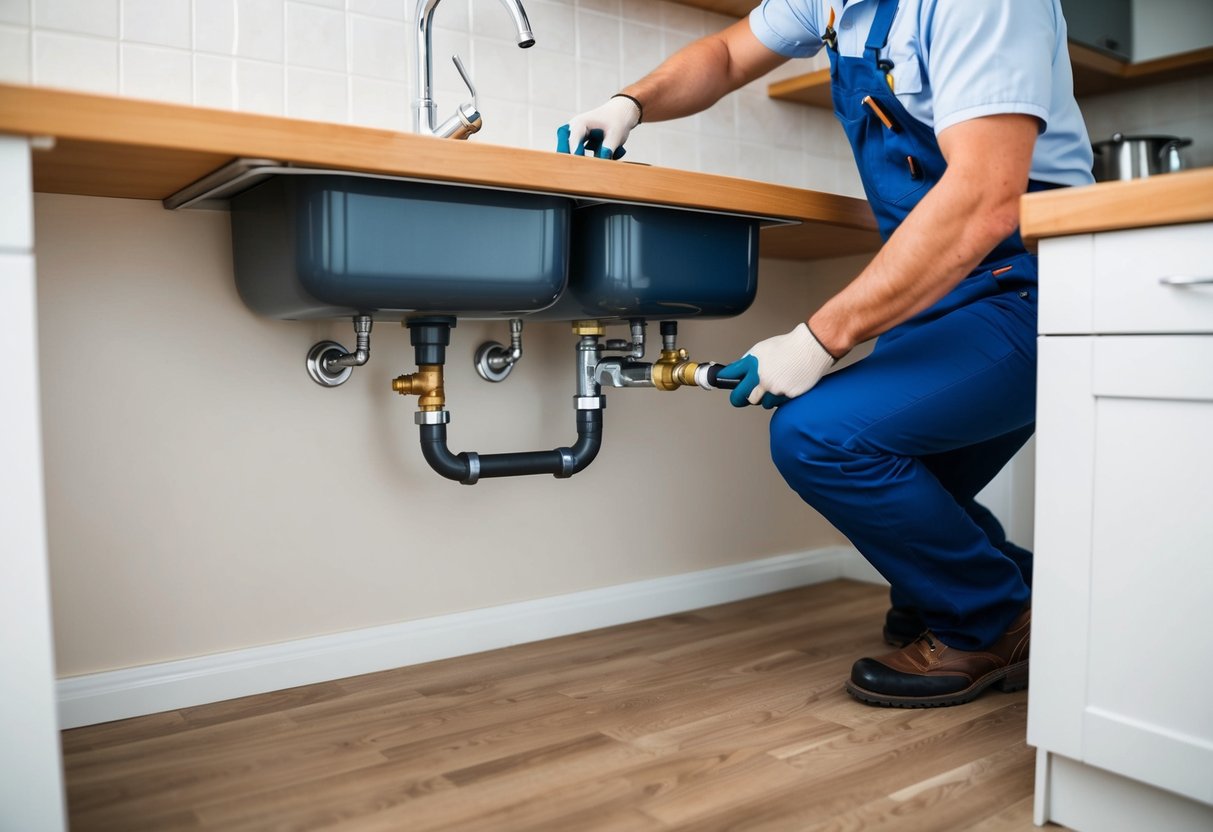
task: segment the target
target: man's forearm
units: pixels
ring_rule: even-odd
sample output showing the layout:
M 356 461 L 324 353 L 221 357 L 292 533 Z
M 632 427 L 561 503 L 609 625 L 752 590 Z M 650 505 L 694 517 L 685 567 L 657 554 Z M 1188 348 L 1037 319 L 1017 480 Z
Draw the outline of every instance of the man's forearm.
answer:
M 672 56 L 646 77 L 621 91 L 643 103 L 645 122 L 668 120 L 688 116 L 709 108 L 725 95 L 767 72 L 786 60 L 767 49 L 753 36 L 747 20 L 743 19 L 723 31 L 703 38 L 690 44 Z
M 986 205 L 966 187 L 950 187 L 946 177 L 928 194 L 866 268 L 850 285 L 810 317 L 809 326 L 830 353 L 840 358 L 858 344 L 884 332 L 920 312 L 944 296 L 978 265 L 984 256 L 1009 234 L 1005 222 L 997 218 L 1005 215 L 1006 207 Z
M 938 301 L 968 275 L 995 246 L 1017 229 L 1019 197 L 1026 188 L 1036 130 L 1035 121 L 1023 115 L 978 120 L 957 133 L 970 145 L 955 147 L 944 176 L 913 210 L 873 260 L 855 280 L 808 319 L 809 326 L 827 350 L 839 358 L 861 342 L 887 331 Z

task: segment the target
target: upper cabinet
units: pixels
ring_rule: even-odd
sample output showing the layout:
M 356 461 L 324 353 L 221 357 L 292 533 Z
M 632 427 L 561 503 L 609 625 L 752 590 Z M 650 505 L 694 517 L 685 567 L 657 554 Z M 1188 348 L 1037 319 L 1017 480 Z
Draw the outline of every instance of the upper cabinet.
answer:
M 1061 0 L 1068 28 L 1069 39 L 1073 42 L 1108 52 L 1126 61 L 1133 59 L 1133 12 L 1131 0 Z

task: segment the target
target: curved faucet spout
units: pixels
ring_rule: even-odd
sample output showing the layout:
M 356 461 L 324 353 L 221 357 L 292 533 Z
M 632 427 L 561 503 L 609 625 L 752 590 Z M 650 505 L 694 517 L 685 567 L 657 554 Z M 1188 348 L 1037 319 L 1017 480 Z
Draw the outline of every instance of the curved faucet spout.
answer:
M 416 39 L 416 73 L 417 95 L 413 105 L 413 121 L 414 131 L 434 135 L 444 135 L 446 125 L 457 125 L 460 120 L 457 115 L 440 126 L 437 122 L 437 108 L 433 95 L 432 29 L 434 15 L 441 0 L 417 0 L 415 11 Z M 501 0 L 516 27 L 518 47 L 529 48 L 536 42 L 525 9 L 520 0 Z M 467 138 L 468 132 L 457 132 L 455 137 Z M 479 129 L 479 114 L 475 113 L 476 125 L 474 129 Z
M 517 43 L 520 48 L 528 48 L 534 45 L 535 41 L 525 9 L 519 0 L 501 0 L 502 5 L 506 8 L 514 22 L 517 32 Z

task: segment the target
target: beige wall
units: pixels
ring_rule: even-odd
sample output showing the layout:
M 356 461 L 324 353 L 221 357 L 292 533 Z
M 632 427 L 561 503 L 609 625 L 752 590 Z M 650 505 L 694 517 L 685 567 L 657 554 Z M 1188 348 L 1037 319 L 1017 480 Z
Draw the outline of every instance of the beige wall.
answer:
M 341 389 L 324 390 L 307 379 L 302 362 L 309 346 L 324 336 L 351 343 L 349 324 L 278 322 L 256 317 L 242 306 L 233 284 L 226 212 L 167 212 L 152 202 L 40 195 L 36 204 L 40 331 L 50 546 L 58 671 L 64 676 L 181 658 L 663 576 L 845 542 L 786 487 L 768 460 L 765 411 L 732 409 L 719 392 L 627 390 L 609 392 L 604 449 L 592 467 L 570 480 L 536 477 L 463 486 L 443 480 L 426 467 L 418 451 L 413 402 L 390 393 L 390 378 L 411 368 L 412 349 L 398 324 L 375 327 L 372 362 Z M 504 322 L 461 322 L 454 332 L 447 377 L 452 449 L 487 452 L 552 448 L 573 441 L 573 338 L 565 324 L 532 324 L 526 328 L 526 357 L 506 383 L 492 386 L 476 377 L 470 357 L 482 339 L 505 339 Z M 787 329 L 859 268 L 862 260 L 817 264 L 763 262 L 759 298 L 749 313 L 728 321 L 684 323 L 682 340 L 698 359 L 730 360 L 760 338 Z

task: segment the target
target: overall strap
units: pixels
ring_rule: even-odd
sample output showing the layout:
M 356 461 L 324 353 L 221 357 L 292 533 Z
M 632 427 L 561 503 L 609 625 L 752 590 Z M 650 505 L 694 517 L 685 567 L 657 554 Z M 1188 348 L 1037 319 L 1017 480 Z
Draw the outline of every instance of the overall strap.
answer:
M 865 46 L 865 57 L 870 58 L 874 64 L 880 59 L 880 53 L 887 43 L 889 35 L 898 6 L 898 0 L 880 0 Z

